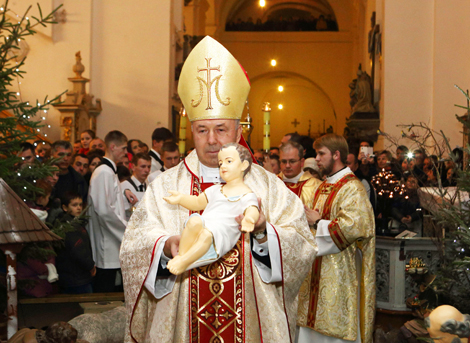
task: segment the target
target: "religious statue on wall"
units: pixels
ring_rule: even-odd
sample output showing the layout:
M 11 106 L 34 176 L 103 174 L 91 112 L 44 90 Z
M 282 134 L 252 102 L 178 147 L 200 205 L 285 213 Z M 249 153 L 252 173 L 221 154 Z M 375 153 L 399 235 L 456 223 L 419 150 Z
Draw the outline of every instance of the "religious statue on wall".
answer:
M 372 89 L 371 78 L 362 68 L 361 64 L 358 65 L 357 78 L 352 81 L 349 85 L 350 91 L 350 96 L 351 116 L 347 119 L 344 134 L 350 144 L 350 147 L 358 147 L 361 141 L 371 141 L 375 142 L 377 139 L 377 131 L 380 126 L 380 121 L 379 114 L 373 104 L 372 95 Z
M 376 112 L 376 111 L 372 103 L 371 78 L 365 71 L 362 71 L 362 67 L 360 63 L 357 73 L 357 78 L 352 81 L 349 86 L 351 90 L 350 93 L 351 100 L 350 102 L 351 106 L 351 110 L 353 114 L 357 112 Z

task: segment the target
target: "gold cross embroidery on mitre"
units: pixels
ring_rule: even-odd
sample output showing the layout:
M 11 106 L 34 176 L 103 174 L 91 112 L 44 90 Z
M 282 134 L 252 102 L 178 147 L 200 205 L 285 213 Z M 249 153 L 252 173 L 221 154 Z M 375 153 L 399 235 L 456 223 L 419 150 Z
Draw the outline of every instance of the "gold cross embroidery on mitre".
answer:
M 204 85 L 206 86 L 207 96 L 207 105 L 206 110 L 210 110 L 213 109 L 211 102 L 211 88 L 215 81 L 215 93 L 216 97 L 220 104 L 227 106 L 230 104 L 230 99 L 228 96 L 225 101 L 222 100 L 219 93 L 219 82 L 223 75 L 219 75 L 215 77 L 215 78 L 211 80 L 211 71 L 220 71 L 220 66 L 215 67 L 211 67 L 210 64 L 211 58 L 205 58 L 207 64 L 207 68 L 197 68 L 198 73 L 202 71 L 207 72 L 207 81 L 198 76 L 197 79 L 199 83 L 199 99 L 195 102 L 193 98 L 191 101 L 191 107 L 197 107 L 202 101 L 204 93 Z

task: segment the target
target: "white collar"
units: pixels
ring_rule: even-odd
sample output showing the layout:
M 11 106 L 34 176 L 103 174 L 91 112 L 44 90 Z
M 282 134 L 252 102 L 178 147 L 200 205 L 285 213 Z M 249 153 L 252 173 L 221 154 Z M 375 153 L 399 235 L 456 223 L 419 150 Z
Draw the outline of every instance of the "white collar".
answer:
M 286 178 L 283 173 L 283 181 L 289 183 L 298 183 L 304 172 L 302 170 L 298 175 L 292 178 Z
M 117 169 L 116 163 L 107 157 L 103 157 L 110 161 L 114 168 L 114 170 L 118 170 Z
M 142 183 L 133 175 L 132 174 L 131 178 L 137 186 L 144 185 L 148 184 L 147 183 L 147 180 L 144 181 L 144 183 Z
M 161 159 L 161 156 L 157 151 L 152 148 L 151 151 L 153 151 L 158 157 L 159 158 Z
M 204 165 L 200 162 L 199 161 L 200 178 L 202 183 L 218 183 L 225 182 L 221 179 L 220 175 L 219 168 L 211 168 Z
M 347 174 L 352 173 L 351 169 L 348 167 L 345 168 L 337 172 L 333 175 L 329 177 L 327 177 L 326 182 L 331 184 L 335 183 L 341 179 L 341 178 Z

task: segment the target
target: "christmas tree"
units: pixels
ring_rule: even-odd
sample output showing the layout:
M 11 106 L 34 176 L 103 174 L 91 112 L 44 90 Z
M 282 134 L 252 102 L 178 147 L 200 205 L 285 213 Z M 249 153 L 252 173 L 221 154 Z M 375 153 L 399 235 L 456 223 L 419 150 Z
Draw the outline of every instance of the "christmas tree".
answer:
M 446 234 L 444 240 L 440 241 L 441 253 L 441 264 L 439 268 L 435 287 L 437 292 L 442 295 L 446 303 L 455 307 L 463 313 L 470 313 L 470 299 L 468 292 L 470 285 L 470 201 L 470 169 L 469 160 L 464 158 L 466 162 L 462 163 L 462 169 L 457 172 L 457 185 L 455 195 L 445 194 L 443 198 L 442 205 L 438 207 L 437 211 L 433 213 L 434 220 L 439 228 L 445 229 Z M 463 124 L 467 131 L 470 130 L 470 123 L 468 113 L 470 113 L 470 107 L 468 106 L 470 99 L 468 93 L 464 92 L 461 88 L 457 87 L 467 98 L 467 106 L 456 105 L 456 106 L 467 110 L 467 116 L 463 118 L 456 115 L 457 119 Z M 455 153 L 450 152 L 449 157 L 457 164 L 458 157 Z M 470 146 L 468 143 L 464 149 L 465 154 L 469 157 L 470 151 Z
M 25 73 L 22 69 L 25 63 L 26 57 L 18 61 L 19 43 L 27 37 L 35 34 L 37 27 L 55 23 L 54 14 L 60 6 L 44 17 L 38 3 L 39 17 L 29 16 L 31 5 L 22 16 L 12 16 L 7 2 L 0 9 L 0 112 L 8 111 L 8 115 L 0 117 L 0 175 L 15 192 L 24 200 L 34 200 L 36 194 L 39 190 L 35 185 L 36 181 L 52 174 L 51 161 L 44 163 L 34 161 L 31 165 L 24 168 L 20 168 L 23 161 L 18 155 L 21 150 L 21 146 L 26 142 L 35 140 L 43 125 L 38 116 L 47 112 L 50 105 L 58 100 L 60 95 L 50 100 L 46 97 L 41 102 L 37 101 L 34 105 L 26 101 L 22 101 L 20 92 L 12 91 Z

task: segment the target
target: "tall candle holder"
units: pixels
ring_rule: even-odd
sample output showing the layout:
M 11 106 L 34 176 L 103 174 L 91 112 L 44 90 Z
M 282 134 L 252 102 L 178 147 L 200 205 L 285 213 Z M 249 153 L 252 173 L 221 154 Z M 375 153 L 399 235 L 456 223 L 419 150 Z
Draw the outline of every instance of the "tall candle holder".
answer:
M 263 124 L 264 122 L 263 129 L 263 150 L 267 153 L 269 153 L 270 147 L 270 114 L 271 110 L 270 103 L 268 102 L 264 102 L 262 110 L 264 115 L 263 116 Z
M 179 152 L 181 156 L 184 156 L 186 148 L 186 134 L 187 116 L 186 112 L 184 108 L 185 107 L 181 107 L 179 114 L 180 116 L 179 137 Z

